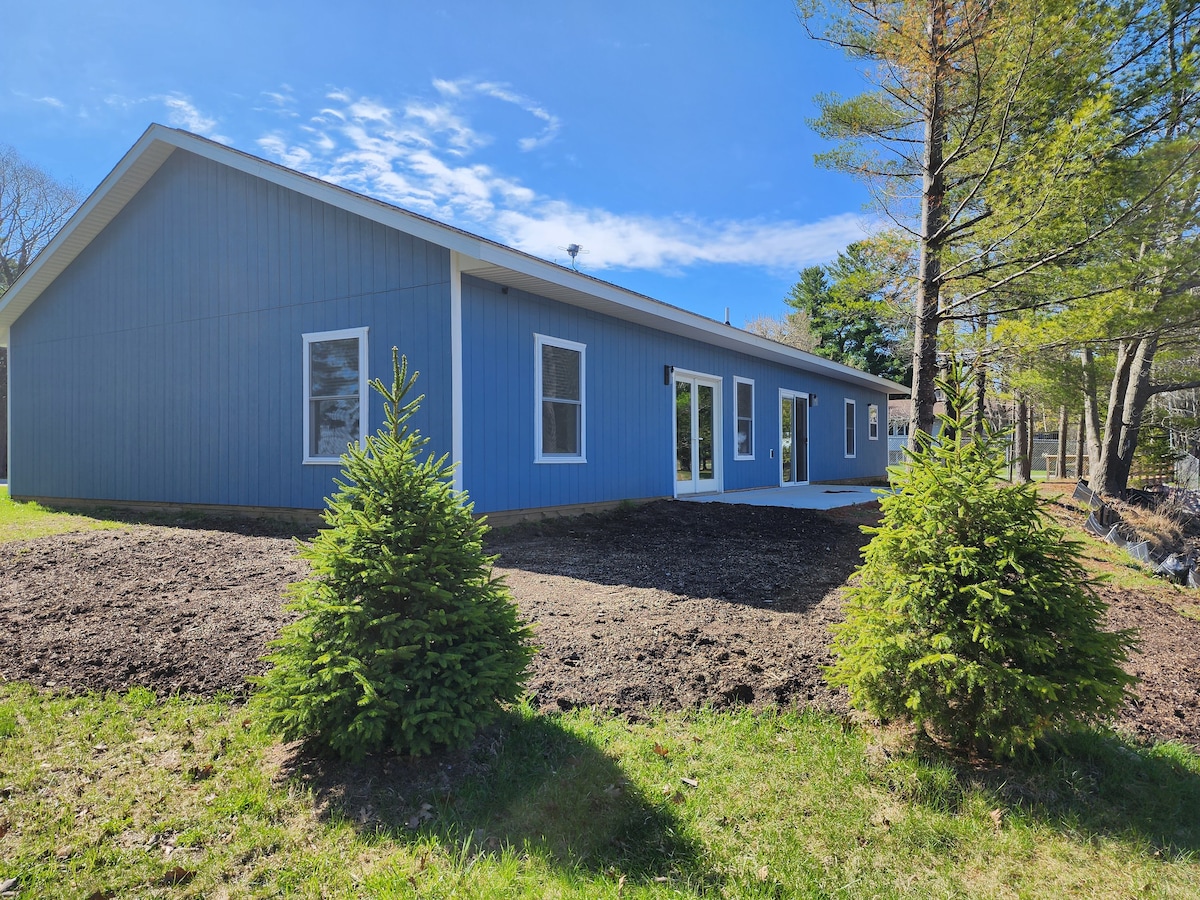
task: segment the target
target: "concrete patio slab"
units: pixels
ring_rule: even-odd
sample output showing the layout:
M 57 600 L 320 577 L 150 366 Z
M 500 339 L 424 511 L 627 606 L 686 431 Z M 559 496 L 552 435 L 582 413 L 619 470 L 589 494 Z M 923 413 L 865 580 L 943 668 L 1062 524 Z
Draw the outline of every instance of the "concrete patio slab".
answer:
M 718 494 L 685 495 L 677 498 L 691 502 L 710 502 L 805 509 L 825 510 L 868 503 L 878 499 L 875 487 L 858 485 L 820 484 L 732 491 Z

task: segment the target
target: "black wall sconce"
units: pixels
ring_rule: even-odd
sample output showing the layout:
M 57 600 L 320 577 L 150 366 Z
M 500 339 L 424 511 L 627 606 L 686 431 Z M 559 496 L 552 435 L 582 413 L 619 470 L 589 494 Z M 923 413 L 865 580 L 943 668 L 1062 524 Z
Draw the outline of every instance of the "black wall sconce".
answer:
M 815 408 L 818 404 L 818 397 L 816 393 L 809 393 L 809 404 L 810 408 Z
M 674 370 L 674 366 L 668 365 L 664 365 L 664 385 L 669 387 Z

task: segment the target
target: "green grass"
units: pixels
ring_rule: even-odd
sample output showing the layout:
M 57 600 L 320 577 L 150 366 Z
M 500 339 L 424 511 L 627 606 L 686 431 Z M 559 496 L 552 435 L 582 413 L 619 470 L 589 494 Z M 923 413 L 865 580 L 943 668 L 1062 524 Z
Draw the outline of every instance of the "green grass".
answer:
M 582 710 L 550 717 L 515 709 L 468 752 L 416 764 L 392 759 L 351 766 L 306 759 L 261 731 L 250 706 L 154 697 L 147 692 L 71 698 L 0 684 L 0 882 L 17 877 L 22 898 L 111 896 L 164 897 L 764 897 L 1200 897 L 1200 758 L 1176 746 L 1141 747 L 1102 733 L 1073 736 L 1007 768 L 968 768 L 928 750 L 914 751 L 900 736 L 851 726 L 835 717 L 812 713 L 703 712 L 662 716 L 635 725 Z
M 0 487 L 0 543 L 32 539 L 60 533 L 125 527 L 123 523 L 103 520 L 86 516 L 50 510 L 36 503 L 18 502 L 9 498 L 8 487 Z

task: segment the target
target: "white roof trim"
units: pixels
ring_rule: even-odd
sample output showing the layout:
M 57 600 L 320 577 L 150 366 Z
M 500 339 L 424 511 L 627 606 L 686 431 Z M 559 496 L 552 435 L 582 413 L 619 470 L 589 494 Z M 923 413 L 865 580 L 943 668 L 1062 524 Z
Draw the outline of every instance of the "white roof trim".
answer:
M 0 344 L 6 345 L 10 326 L 112 220 L 178 148 L 460 253 L 463 273 L 749 355 L 893 394 L 908 394 L 904 386 L 746 332 L 503 245 L 183 131 L 153 123 L 0 301 Z

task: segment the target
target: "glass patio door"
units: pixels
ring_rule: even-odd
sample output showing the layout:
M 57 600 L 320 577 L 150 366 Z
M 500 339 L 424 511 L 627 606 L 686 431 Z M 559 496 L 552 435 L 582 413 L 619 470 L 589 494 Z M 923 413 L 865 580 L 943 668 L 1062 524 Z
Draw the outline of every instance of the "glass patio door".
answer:
M 781 453 L 781 486 L 803 484 L 809 482 L 808 435 L 808 413 L 809 403 L 808 394 L 780 391 Z
M 702 376 L 684 375 L 676 373 L 674 382 L 675 398 L 675 495 L 720 491 L 720 420 L 719 416 L 720 380 Z

